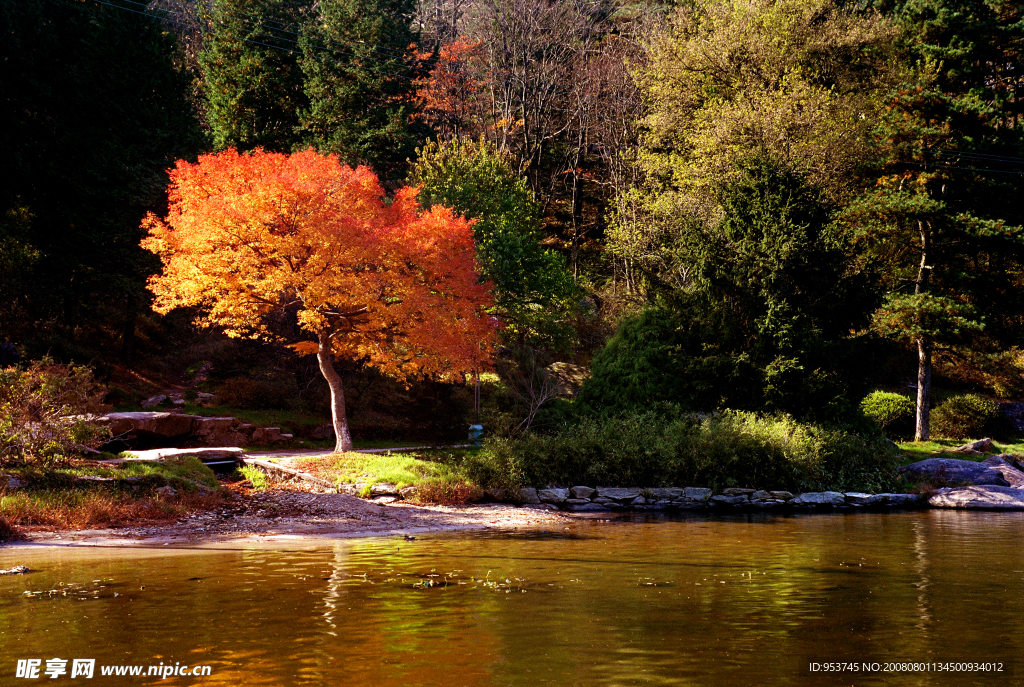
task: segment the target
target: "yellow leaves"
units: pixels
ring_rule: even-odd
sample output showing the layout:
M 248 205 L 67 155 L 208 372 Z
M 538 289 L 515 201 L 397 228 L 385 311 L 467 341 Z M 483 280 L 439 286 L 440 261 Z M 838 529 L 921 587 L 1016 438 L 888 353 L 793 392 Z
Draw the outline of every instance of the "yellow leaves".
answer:
M 376 177 L 366 168 L 351 169 L 311 150 L 291 155 L 257 152 L 245 156 L 231 150 L 201 157 L 195 165 L 180 161 L 172 174 L 169 214 L 163 221 L 150 214 L 142 225 L 149 232 L 142 245 L 162 258 L 163 272 L 149 281 L 160 313 L 182 306 L 200 306 L 199 324 L 222 326 L 233 335 L 272 338 L 265 317 L 278 310 L 296 308 L 299 327 L 316 335 L 325 330 L 334 333 L 334 354 L 362 360 L 384 372 L 399 377 L 484 367 L 493 345 L 496 324 L 484 314 L 494 304 L 479 279 L 469 222 L 440 206 L 424 212 L 416 199 L 416 188 L 400 189 L 389 204 Z M 291 345 L 298 354 L 316 353 L 317 344 L 306 341 Z

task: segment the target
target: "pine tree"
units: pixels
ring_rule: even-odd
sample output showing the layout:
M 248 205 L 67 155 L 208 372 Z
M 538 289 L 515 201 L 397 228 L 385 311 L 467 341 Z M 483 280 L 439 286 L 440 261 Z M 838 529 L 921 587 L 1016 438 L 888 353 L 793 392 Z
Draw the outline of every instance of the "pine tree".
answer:
M 322 152 L 336 153 L 350 165 L 369 164 L 382 178 L 393 179 L 401 176 L 407 159 L 414 155 L 417 137 L 410 120 L 414 111 L 415 77 L 427 74 L 418 65 L 413 47 L 419 37 L 411 25 L 415 4 L 412 0 L 322 0 L 318 13 L 306 23 L 301 42 L 303 53 L 301 61 L 309 107 L 302 112 L 302 129 L 305 140 Z
M 304 9 L 303 4 L 286 0 L 215 0 L 204 17 L 210 33 L 198 58 L 203 71 L 207 121 L 212 130 L 215 147 L 219 149 L 231 147 L 246 151 L 261 146 L 268 150 L 287 152 L 299 145 L 299 111 L 306 106 L 301 69 L 299 65 L 298 28 Z
M 878 126 L 882 167 L 875 188 L 851 207 L 848 216 L 860 225 L 861 242 L 888 268 L 888 298 L 876 315 L 876 327 L 889 336 L 913 342 L 918 353 L 916 440 L 928 440 L 931 378 L 934 354 L 958 356 L 962 360 L 1020 343 L 1024 302 L 1020 295 L 1020 275 L 1024 262 L 1024 164 L 1024 133 L 1021 129 L 1023 104 L 1016 89 L 1024 66 L 1024 11 L 1019 4 L 998 0 L 909 0 L 890 10 L 903 29 L 908 62 L 918 66 L 889 101 L 888 114 Z

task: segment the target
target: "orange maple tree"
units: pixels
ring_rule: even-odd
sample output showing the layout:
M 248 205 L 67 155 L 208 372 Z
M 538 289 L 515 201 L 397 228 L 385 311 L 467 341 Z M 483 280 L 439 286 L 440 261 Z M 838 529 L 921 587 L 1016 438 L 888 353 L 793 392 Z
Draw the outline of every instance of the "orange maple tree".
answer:
M 483 119 L 483 103 L 477 101 L 488 85 L 486 80 L 481 78 L 479 61 L 483 53 L 482 42 L 461 38 L 440 48 L 436 64 L 428 76 L 414 80 L 421 112 L 418 116 L 441 134 L 456 136 L 475 135 L 474 127 Z M 423 53 L 421 57 L 426 58 L 429 54 Z
M 335 356 L 357 360 L 399 379 L 427 376 L 452 379 L 488 365 L 497 324 L 485 311 L 493 305 L 486 284 L 480 284 L 470 224 L 443 206 L 424 211 L 417 201 L 417 189 L 404 187 L 388 199 L 374 174 L 364 166 L 353 169 L 311 150 L 287 155 L 257 151 L 245 155 L 232 150 L 201 156 L 195 165 L 181 160 L 170 173 L 169 211 L 165 220 L 150 214 L 142 223 L 148 234 L 141 245 L 160 256 L 164 270 L 150 279 L 149 288 L 155 295 L 154 309 L 162 314 L 178 307 L 198 307 L 197 325 L 222 327 L 229 336 L 281 340 L 268 324 L 270 314 L 294 311 L 299 327 L 315 339 L 290 343 L 297 354 L 317 354 L 320 368 L 330 388 L 337 451 L 352 449 L 342 382 L 332 362 Z

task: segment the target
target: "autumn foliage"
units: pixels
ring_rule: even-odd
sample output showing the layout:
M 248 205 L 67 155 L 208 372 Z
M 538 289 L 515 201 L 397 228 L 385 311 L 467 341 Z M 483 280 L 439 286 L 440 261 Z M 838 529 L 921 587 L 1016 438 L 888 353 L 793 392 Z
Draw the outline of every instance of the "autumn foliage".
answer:
M 248 155 L 231 150 L 201 157 L 195 165 L 180 160 L 171 175 L 169 214 L 162 220 L 151 213 L 143 223 L 149 234 L 142 245 L 162 258 L 164 270 L 149 281 L 158 313 L 181 307 L 198 307 L 198 324 L 223 327 L 229 335 L 279 340 L 268 316 L 291 311 L 312 340 L 291 343 L 299 354 L 318 354 L 322 371 L 335 392 L 331 355 L 357 360 L 399 379 L 422 376 L 451 377 L 487 365 L 497 324 L 485 312 L 492 304 L 486 285 L 480 283 L 469 222 L 440 205 L 423 212 L 415 188 L 402 188 L 388 199 L 374 174 L 367 167 L 350 168 L 311 150 L 287 155 L 257 151 Z M 344 423 L 343 396 L 340 420 Z

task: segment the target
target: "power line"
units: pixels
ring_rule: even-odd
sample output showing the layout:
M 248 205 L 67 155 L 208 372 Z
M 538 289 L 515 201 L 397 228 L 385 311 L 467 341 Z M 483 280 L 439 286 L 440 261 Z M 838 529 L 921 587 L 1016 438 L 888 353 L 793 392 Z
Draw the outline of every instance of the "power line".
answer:
M 366 66 L 342 62 L 338 60 L 328 60 L 334 64 L 339 64 L 352 69 L 366 71 L 414 82 L 418 79 L 401 74 L 371 68 Z M 159 21 L 166 21 L 185 26 L 193 26 L 186 23 L 155 15 L 149 12 L 136 10 L 103 0 L 94 0 L 96 3 L 146 16 Z M 291 54 L 297 51 L 242 37 L 225 32 L 227 36 L 241 41 Z M 547 105 L 539 107 L 542 111 L 567 113 L 576 115 L 579 111 Z M 624 123 L 626 119 L 616 119 L 599 115 L 594 115 L 597 120 Z M 540 84 L 534 85 L 524 82 L 523 85 L 536 90 L 543 90 L 543 87 L 552 87 L 554 84 Z M 511 99 L 507 102 L 518 105 L 528 105 L 527 101 Z M 135 5 L 150 7 L 134 0 L 121 0 Z M 573 91 L 554 89 L 550 93 L 573 93 Z M 296 43 L 296 41 L 273 36 L 268 38 Z M 213 33 L 199 26 L 199 30 L 205 33 Z M 467 89 L 463 88 L 463 93 L 468 93 Z M 371 58 L 365 58 L 369 61 L 375 61 Z M 159 11 L 170 12 L 161 8 Z M 512 80 L 505 80 L 506 84 Z

